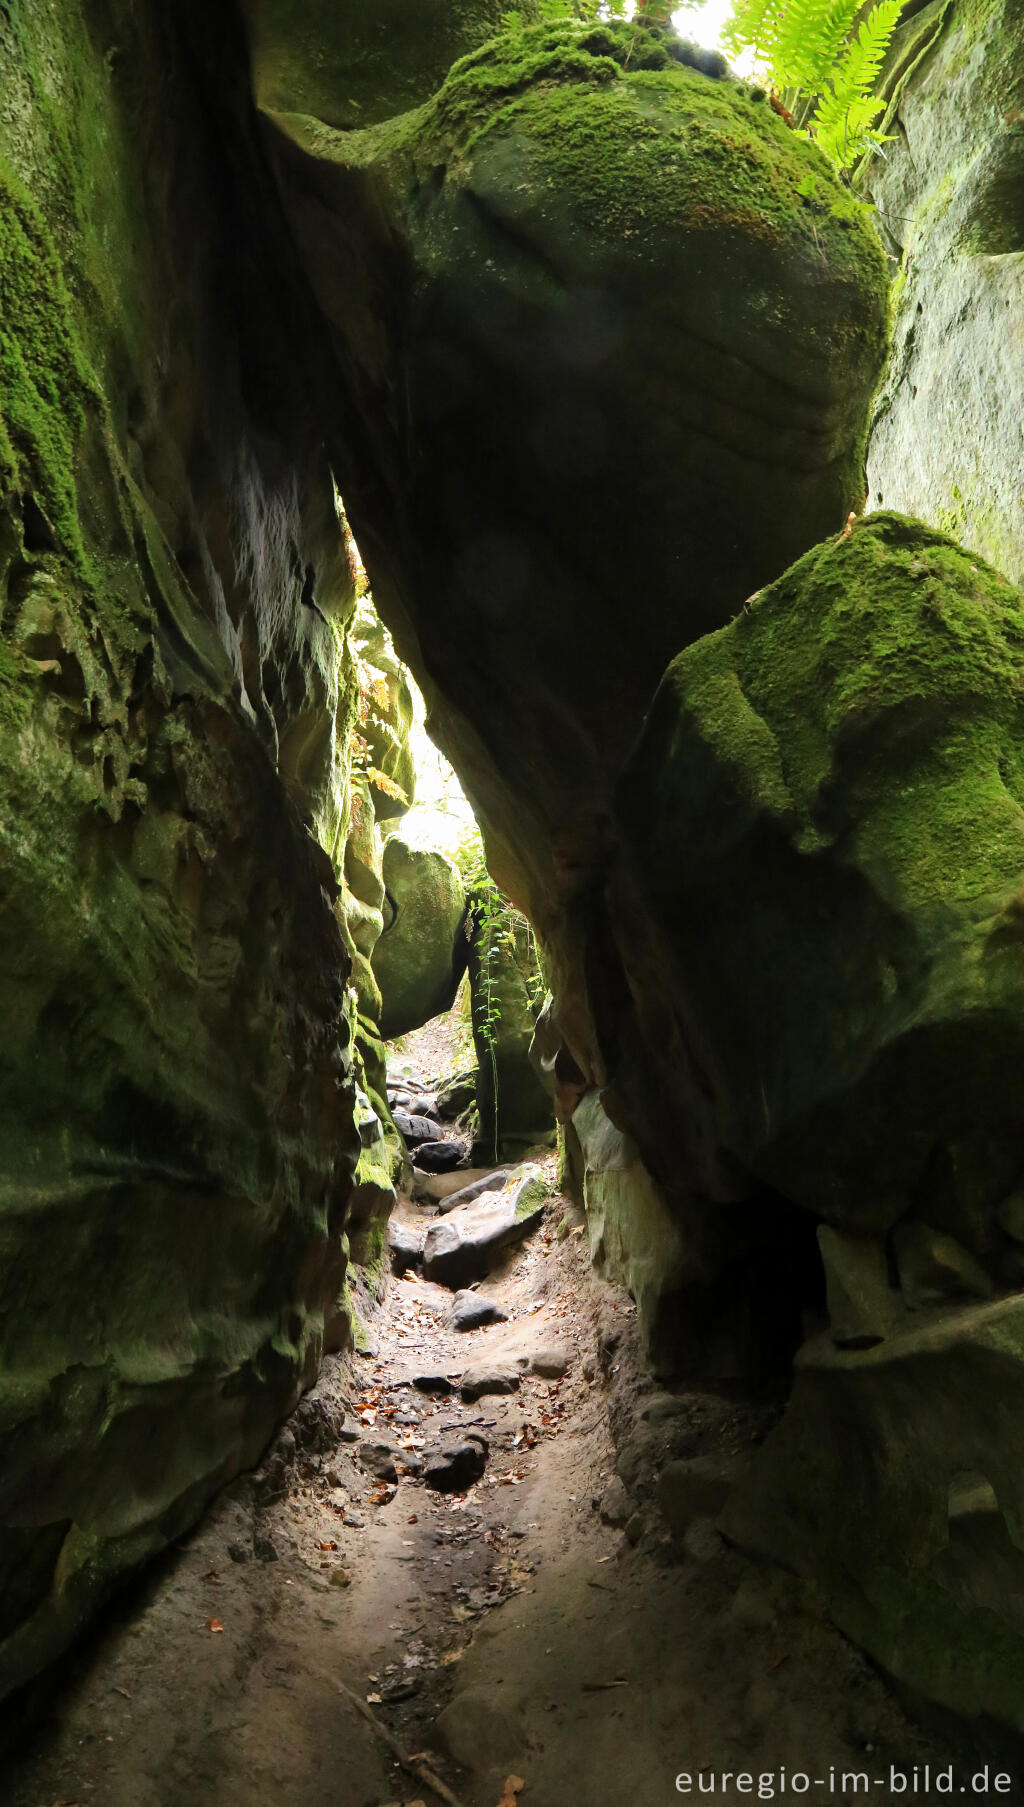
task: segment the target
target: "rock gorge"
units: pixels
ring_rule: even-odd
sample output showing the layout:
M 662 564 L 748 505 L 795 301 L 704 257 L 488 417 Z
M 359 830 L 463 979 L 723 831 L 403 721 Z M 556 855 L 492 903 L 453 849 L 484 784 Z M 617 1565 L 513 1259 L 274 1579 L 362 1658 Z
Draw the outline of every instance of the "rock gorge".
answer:
M 252 1463 L 348 1328 L 347 1263 L 379 1260 L 397 1143 L 383 1091 L 389 827 L 410 799 L 408 666 L 482 825 L 492 873 L 533 924 L 551 994 L 533 1039 L 599 1260 L 635 1292 L 657 1369 L 740 1383 L 796 1367 L 792 1403 L 725 1524 L 735 1541 L 812 1577 L 834 1619 L 893 1675 L 942 1707 L 1022 1729 L 1019 1577 L 1024 1510 L 1014 1411 L 1022 1370 L 1024 752 L 1016 362 L 1020 22 L 1002 4 L 908 6 L 889 64 L 889 155 L 859 177 L 899 266 L 891 356 L 889 266 L 871 211 L 722 59 L 636 25 L 501 27 L 493 0 L 451 4 L 58 0 L 0 15 L 0 575 L 0 926 L 4 1459 L 0 1476 L 0 1689 L 18 1689 L 68 1647 L 116 1581 L 179 1535 L 223 1483 Z M 358 594 L 347 515 L 393 644 Z M 442 961 L 417 1011 L 449 997 L 459 973 Z M 463 905 L 451 892 L 454 961 Z

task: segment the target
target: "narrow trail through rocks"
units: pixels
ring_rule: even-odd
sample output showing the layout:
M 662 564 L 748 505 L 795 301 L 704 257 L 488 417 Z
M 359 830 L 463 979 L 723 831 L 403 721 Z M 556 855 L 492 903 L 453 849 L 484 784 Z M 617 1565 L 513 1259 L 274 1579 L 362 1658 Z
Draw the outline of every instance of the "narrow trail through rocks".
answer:
M 738 1801 L 737 1773 L 865 1771 L 873 1778 L 945 1758 L 905 1717 L 880 1679 L 780 1573 L 758 1569 L 725 1544 L 713 1524 L 723 1488 L 771 1422 L 776 1406 L 720 1391 L 665 1391 L 644 1369 L 630 1300 L 591 1273 L 579 1218 L 554 1194 L 539 1229 L 477 1289 L 505 1319 L 465 1332 L 452 1328 L 452 1292 L 411 1272 L 392 1278 L 370 1322 L 368 1353 L 332 1359 L 257 1471 L 228 1488 L 196 1531 L 119 1605 L 105 1627 L 68 1666 L 27 1751 L 10 1764 L 0 1798 L 12 1807 L 374 1807 L 438 1800 L 420 1773 L 401 1768 L 356 1701 L 466 1807 L 659 1807 L 679 1798 L 677 1774 L 733 1775 L 718 1797 Z M 459 1379 L 471 1367 L 514 1389 L 464 1400 Z M 426 1484 L 460 1459 L 484 1473 L 450 1492 Z M 399 1220 L 421 1235 L 435 1214 L 403 1198 Z M 803 1798 L 836 1799 L 824 1785 Z

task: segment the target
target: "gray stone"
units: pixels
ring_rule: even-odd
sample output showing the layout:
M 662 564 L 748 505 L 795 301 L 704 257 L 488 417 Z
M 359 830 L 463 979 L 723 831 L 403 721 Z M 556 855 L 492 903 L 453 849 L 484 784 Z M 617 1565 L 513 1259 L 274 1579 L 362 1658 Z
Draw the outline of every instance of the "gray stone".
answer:
M 418 844 L 407 820 L 400 833 L 391 833 L 383 848 L 382 869 L 386 895 L 383 931 L 372 953 L 373 972 L 381 992 L 381 1033 L 386 1039 L 405 1034 L 451 1008 L 466 964 L 468 949 L 465 933 L 466 901 L 464 883 L 453 861 L 439 848 Z
M 558 1345 L 549 1345 L 536 1350 L 529 1356 L 529 1366 L 532 1373 L 543 1379 L 554 1380 L 561 1379 L 567 1372 L 571 1357 L 568 1350 Z
M 467 1404 L 487 1395 L 506 1395 L 518 1391 L 523 1373 L 523 1366 L 501 1361 L 474 1365 L 463 1373 L 460 1387 L 461 1397 Z
M 589 1089 L 576 1105 L 570 1126 L 578 1141 L 589 1247 L 592 1261 L 607 1279 L 626 1287 L 634 1298 L 648 1346 L 656 1360 L 661 1351 L 671 1349 L 678 1334 L 678 1303 L 676 1293 L 687 1269 L 687 1247 L 679 1214 L 672 1211 L 661 1188 L 647 1170 L 633 1141 L 610 1121 L 602 1105 L 599 1091 Z
M 508 1320 L 508 1312 L 495 1301 L 473 1291 L 463 1290 L 456 1294 L 452 1317 L 452 1327 L 459 1332 L 466 1331 Z
M 396 1451 L 386 1442 L 360 1442 L 358 1454 L 362 1467 L 377 1478 L 392 1483 L 397 1483 L 398 1477 L 396 1462 Z
M 515 1169 L 510 1167 L 499 1167 L 474 1179 L 441 1201 L 440 1209 L 442 1216 L 472 1202 L 484 1193 L 502 1190 L 513 1176 Z
M 415 1387 L 426 1394 L 439 1395 L 446 1395 L 455 1392 L 455 1383 L 444 1374 L 440 1372 L 425 1372 L 415 1377 L 413 1383 Z
M 469 1432 L 460 1442 L 450 1441 L 423 1452 L 423 1478 L 427 1486 L 437 1491 L 450 1492 L 464 1492 L 483 1475 L 486 1466 L 489 1446 L 486 1439 L 477 1432 Z
M 445 1121 L 452 1121 L 468 1110 L 475 1100 L 477 1088 L 477 1071 L 475 1067 L 465 1072 L 453 1075 L 440 1084 L 437 1091 L 436 1106 L 438 1116 Z
M 396 1127 L 409 1148 L 413 1149 L 422 1144 L 433 1140 L 437 1137 L 438 1125 L 436 1121 L 422 1114 L 413 1114 L 401 1109 L 396 1109 L 393 1113 L 393 1119 Z
M 900 85 L 897 127 L 884 158 L 873 158 L 866 182 L 880 228 L 897 252 L 907 248 L 896 296 L 890 364 L 877 401 L 868 454 L 869 505 L 900 510 L 949 533 L 1020 583 L 1024 580 L 1024 548 L 1020 528 L 1020 423 L 1024 409 L 1024 371 L 1012 351 L 1024 331 L 1024 297 L 1016 280 L 1022 179 L 1014 129 L 1009 124 L 1024 52 L 1020 15 L 1003 0 L 995 0 L 976 13 L 927 7 L 901 25 L 888 66 Z
M 439 1173 L 451 1172 L 465 1160 L 466 1149 L 463 1144 L 449 1140 L 433 1139 L 419 1144 L 414 1153 L 414 1164 L 423 1171 Z
M 388 1222 L 388 1243 L 391 1255 L 392 1270 L 399 1275 L 417 1266 L 422 1259 L 424 1244 L 424 1231 L 393 1217 Z
M 485 1197 L 431 1225 L 424 1243 L 424 1273 L 427 1278 L 456 1289 L 487 1276 L 505 1252 L 526 1238 L 542 1222 L 548 1194 L 545 1178 L 538 1170 L 528 1170 L 512 1190 L 492 1199 Z
M 482 1177 L 491 1170 L 482 1167 L 462 1169 L 452 1173 L 432 1175 L 413 1169 L 412 1194 L 414 1200 L 426 1203 L 442 1203 L 449 1197 L 476 1179 Z

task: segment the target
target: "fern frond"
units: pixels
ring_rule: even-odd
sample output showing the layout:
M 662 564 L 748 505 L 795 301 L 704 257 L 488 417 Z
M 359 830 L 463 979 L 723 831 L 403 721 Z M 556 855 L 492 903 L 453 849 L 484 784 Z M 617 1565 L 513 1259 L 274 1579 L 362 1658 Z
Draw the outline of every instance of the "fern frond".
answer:
M 873 128 L 884 105 L 873 90 L 902 8 L 903 0 L 880 0 L 864 20 L 820 96 L 810 127 L 821 148 L 842 167 L 848 167 L 872 145 L 881 142 Z
M 850 38 L 864 0 L 736 0 L 721 37 L 728 53 L 735 56 L 752 51 L 774 91 L 785 95 L 790 109 L 808 128 L 822 150 L 841 168 L 849 168 L 866 149 L 881 142 L 874 128 L 882 108 L 872 94 L 905 0 L 878 0 Z

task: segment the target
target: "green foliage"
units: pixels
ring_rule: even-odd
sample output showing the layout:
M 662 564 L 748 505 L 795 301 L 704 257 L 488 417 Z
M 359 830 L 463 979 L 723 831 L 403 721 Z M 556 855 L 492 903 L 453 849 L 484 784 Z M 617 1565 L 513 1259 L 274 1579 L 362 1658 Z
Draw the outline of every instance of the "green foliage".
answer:
M 822 90 L 811 125 L 815 140 L 834 164 L 841 168 L 848 167 L 869 149 L 876 148 L 883 140 L 874 128 L 883 105 L 873 91 L 903 4 L 903 0 L 880 0 L 861 24 L 854 39 L 847 46 L 838 67 Z
M 494 1119 L 493 1124 L 494 1160 L 499 1159 L 499 1079 L 497 1061 L 498 1030 L 501 1019 L 501 1003 L 497 981 L 502 965 L 527 948 L 531 976 L 527 981 L 527 995 L 534 1012 L 539 1009 L 546 989 L 533 930 L 527 919 L 493 881 L 487 869 L 485 849 L 478 828 L 474 825 L 461 841 L 455 856 L 469 895 L 467 932 L 479 964 L 481 982 L 473 1003 L 473 1034 L 484 1050 L 491 1074 Z
M 863 154 L 885 142 L 875 128 L 883 105 L 873 90 L 905 0 L 879 0 L 856 27 L 863 0 L 734 0 L 733 12 L 723 32 L 723 44 L 731 56 L 753 51 L 773 89 L 787 98 L 791 112 L 806 120 L 809 133 L 836 167 L 848 170 Z
M 608 18 L 625 18 L 633 12 L 628 0 L 539 0 L 527 16 L 514 9 L 503 15 L 502 23 L 507 30 L 520 31 L 530 24 L 548 24 L 569 20 L 586 23 Z

